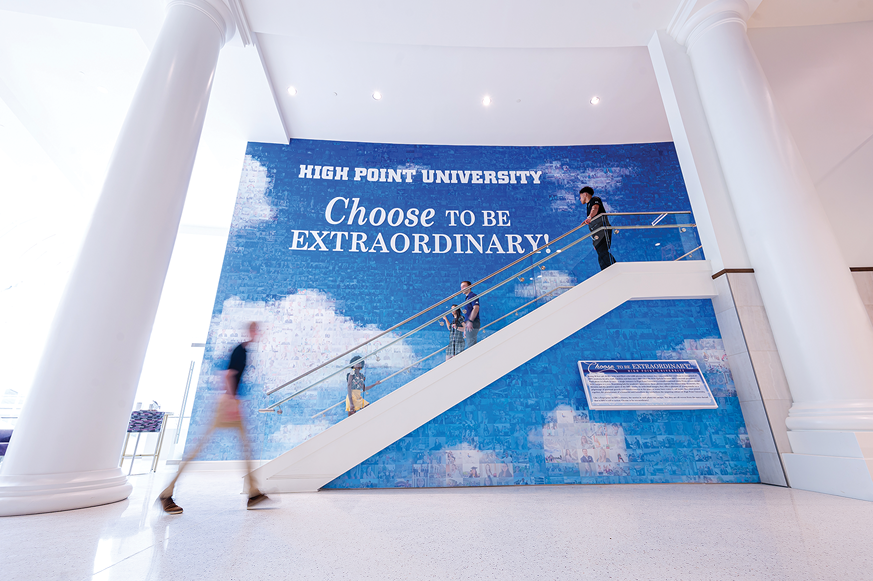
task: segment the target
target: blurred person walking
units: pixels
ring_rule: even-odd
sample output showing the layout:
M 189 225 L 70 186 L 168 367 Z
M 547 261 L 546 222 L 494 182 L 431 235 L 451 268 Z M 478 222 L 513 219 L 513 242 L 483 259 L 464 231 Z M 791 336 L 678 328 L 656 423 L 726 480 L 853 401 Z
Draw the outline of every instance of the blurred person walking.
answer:
M 199 453 L 216 428 L 230 428 L 239 430 L 246 466 L 246 488 L 248 493 L 247 510 L 268 499 L 258 488 L 252 476 L 254 465 L 251 459 L 251 450 L 244 423 L 240 411 L 240 387 L 247 362 L 247 352 L 249 345 L 257 342 L 260 333 L 256 321 L 249 324 L 249 340 L 241 343 L 234 348 L 225 376 L 225 392 L 220 397 L 213 422 L 192 453 L 187 456 L 180 465 L 177 473 L 168 486 L 158 497 L 164 512 L 171 514 L 180 514 L 184 511 L 172 498 L 176 483 L 187 466 Z

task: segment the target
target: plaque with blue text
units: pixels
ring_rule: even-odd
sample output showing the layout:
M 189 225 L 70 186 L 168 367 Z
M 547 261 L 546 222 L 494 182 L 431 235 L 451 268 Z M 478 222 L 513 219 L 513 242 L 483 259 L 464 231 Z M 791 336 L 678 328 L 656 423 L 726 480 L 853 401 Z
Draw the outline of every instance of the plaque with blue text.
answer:
M 697 362 L 693 360 L 670 360 L 626 361 L 578 361 L 578 367 L 584 386 L 584 391 L 591 410 L 655 410 L 716 409 L 718 405 Z

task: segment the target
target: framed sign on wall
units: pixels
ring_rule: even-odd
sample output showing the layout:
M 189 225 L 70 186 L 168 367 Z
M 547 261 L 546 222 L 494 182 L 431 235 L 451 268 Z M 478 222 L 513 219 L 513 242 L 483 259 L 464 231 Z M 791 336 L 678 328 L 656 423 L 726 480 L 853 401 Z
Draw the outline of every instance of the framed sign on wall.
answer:
M 578 367 L 584 386 L 584 391 L 591 410 L 667 410 L 716 409 L 718 406 L 696 360 L 665 361 L 655 360 L 627 361 L 578 361 Z

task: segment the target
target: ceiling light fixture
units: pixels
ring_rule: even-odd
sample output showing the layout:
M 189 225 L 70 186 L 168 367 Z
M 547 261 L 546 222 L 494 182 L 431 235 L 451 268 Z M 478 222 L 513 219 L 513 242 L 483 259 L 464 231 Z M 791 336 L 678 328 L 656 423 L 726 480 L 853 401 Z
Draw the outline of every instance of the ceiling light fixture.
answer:
M 373 92 L 372 96 L 374 100 L 381 100 L 382 98 L 382 94 L 378 91 L 374 91 L 376 92 Z
M 490 96 L 485 96 L 482 101 L 483 105 L 486 106 L 490 106 L 492 102 L 492 100 Z
M 597 96 L 595 96 L 590 99 L 590 103 L 593 105 L 597 105 L 600 101 L 600 98 Z
M 296 96 L 297 94 L 297 89 L 293 86 L 289 86 L 287 89 L 288 94 L 291 96 Z

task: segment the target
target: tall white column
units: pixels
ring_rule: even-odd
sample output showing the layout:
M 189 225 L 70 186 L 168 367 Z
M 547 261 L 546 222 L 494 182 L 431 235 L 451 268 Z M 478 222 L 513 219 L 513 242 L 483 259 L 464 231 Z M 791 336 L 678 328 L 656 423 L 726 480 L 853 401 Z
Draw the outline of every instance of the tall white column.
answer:
M 122 443 L 175 238 L 202 129 L 220 49 L 235 32 L 231 13 L 221 0 L 169 0 L 164 23 L 119 136 L 89 231 L 61 302 L 35 380 L 14 431 L 8 454 L 0 466 L 0 515 L 28 514 L 87 507 L 123 500 L 132 490 L 118 464 Z
M 750 268 L 750 264 L 720 163 L 702 105 L 691 65 L 684 48 L 662 31 L 656 31 L 649 43 L 648 48 L 657 81 L 700 238 L 707 258 L 712 264 L 714 274 L 726 269 Z
M 857 486 L 867 486 L 868 492 L 849 492 L 823 484 L 811 484 L 804 471 L 837 473 L 832 460 L 820 461 L 822 457 L 864 460 L 855 453 L 864 446 L 845 447 L 850 434 L 859 442 L 873 431 L 873 372 L 868 362 L 873 355 L 873 330 L 829 221 L 792 136 L 778 112 L 766 78 L 747 37 L 745 23 L 751 11 L 743 0 L 718 0 L 700 9 L 674 34 L 687 48 L 703 105 L 751 263 L 755 273 L 794 401 L 787 420 L 793 451 L 808 468 L 794 472 L 785 458 L 791 485 L 799 487 L 873 499 L 873 482 L 868 471 L 861 475 Z

